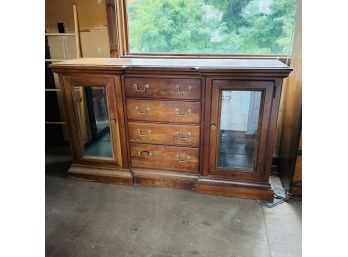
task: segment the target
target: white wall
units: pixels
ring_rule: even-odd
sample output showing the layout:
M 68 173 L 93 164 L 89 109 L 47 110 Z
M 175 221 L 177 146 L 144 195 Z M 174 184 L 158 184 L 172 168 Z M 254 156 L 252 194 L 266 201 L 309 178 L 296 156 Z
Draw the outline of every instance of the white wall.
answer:
M 254 134 L 257 128 L 258 123 L 259 111 L 261 96 L 261 92 L 245 91 L 241 91 L 223 90 L 222 93 L 221 116 L 220 125 L 220 130 L 226 130 L 243 131 L 249 134 Z

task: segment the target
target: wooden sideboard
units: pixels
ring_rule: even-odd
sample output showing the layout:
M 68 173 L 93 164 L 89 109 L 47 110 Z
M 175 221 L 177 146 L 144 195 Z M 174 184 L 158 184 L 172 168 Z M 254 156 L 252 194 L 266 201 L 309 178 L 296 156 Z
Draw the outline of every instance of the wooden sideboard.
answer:
M 73 163 L 67 174 L 73 178 L 112 183 L 164 186 L 190 189 L 201 193 L 259 199 L 272 199 L 273 193 L 269 180 L 277 117 L 283 78 L 288 76 L 291 69 L 278 60 L 266 59 L 178 59 L 106 58 L 90 59 L 86 58 L 51 64 L 50 68 L 58 74 L 66 111 L 73 157 Z

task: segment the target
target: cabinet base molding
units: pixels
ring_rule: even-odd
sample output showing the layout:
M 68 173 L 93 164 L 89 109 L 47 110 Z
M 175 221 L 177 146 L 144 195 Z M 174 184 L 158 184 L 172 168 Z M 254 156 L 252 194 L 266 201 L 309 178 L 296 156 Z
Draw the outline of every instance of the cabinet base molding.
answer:
M 134 184 L 138 184 L 155 186 L 170 187 L 185 189 L 193 190 L 195 182 L 197 181 L 199 176 L 196 174 L 190 174 L 180 173 L 169 171 L 162 171 L 142 169 L 132 169 L 132 174 L 134 178 Z
M 81 165 L 73 164 L 69 170 L 68 169 L 68 174 L 69 178 L 80 180 L 94 181 L 98 182 L 107 183 L 119 184 L 132 185 L 133 183 L 133 178 L 129 170 L 125 169 L 103 168 L 90 167 Z
M 213 179 L 205 178 L 200 178 L 194 186 L 194 190 L 199 193 L 217 195 L 222 196 L 226 196 L 242 198 L 260 199 L 265 200 L 272 200 L 274 194 L 271 185 L 268 183 L 256 183 L 238 182 L 222 180 Z
M 73 179 L 106 183 L 130 185 L 141 185 L 156 186 L 192 190 L 199 193 L 224 196 L 255 199 L 272 200 L 274 194 L 271 185 L 268 183 L 259 183 L 245 182 L 229 181 L 221 179 L 211 178 L 203 178 L 196 174 L 183 173 L 168 171 L 144 169 L 132 169 L 130 172 L 128 169 L 100 168 L 75 164 L 74 163 L 68 171 L 68 177 Z

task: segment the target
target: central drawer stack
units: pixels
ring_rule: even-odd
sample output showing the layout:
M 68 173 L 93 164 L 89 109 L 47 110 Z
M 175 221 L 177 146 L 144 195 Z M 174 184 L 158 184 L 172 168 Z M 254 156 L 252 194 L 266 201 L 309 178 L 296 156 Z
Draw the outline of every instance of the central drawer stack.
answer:
M 128 132 L 130 144 L 131 162 L 132 168 L 139 168 L 155 170 L 161 170 L 188 173 L 199 173 L 200 124 L 201 120 L 201 79 L 166 78 L 125 77 L 125 91 L 127 106 Z

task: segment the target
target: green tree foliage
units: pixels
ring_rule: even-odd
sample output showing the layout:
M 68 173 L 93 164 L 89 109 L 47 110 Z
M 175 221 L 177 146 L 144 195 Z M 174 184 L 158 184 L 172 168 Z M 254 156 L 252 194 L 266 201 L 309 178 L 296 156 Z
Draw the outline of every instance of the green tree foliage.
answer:
M 128 0 L 128 19 L 130 43 L 130 51 L 141 53 L 216 53 L 239 54 L 285 54 L 289 52 L 293 30 L 296 7 L 296 0 Z

